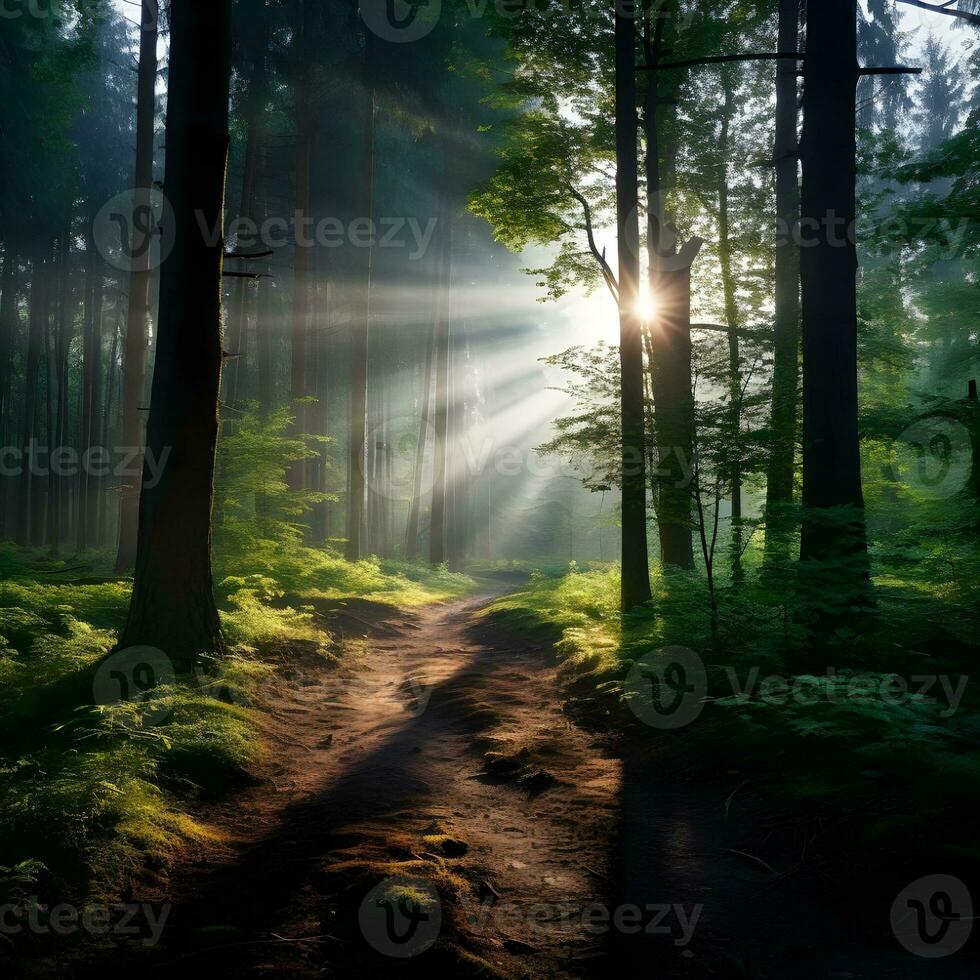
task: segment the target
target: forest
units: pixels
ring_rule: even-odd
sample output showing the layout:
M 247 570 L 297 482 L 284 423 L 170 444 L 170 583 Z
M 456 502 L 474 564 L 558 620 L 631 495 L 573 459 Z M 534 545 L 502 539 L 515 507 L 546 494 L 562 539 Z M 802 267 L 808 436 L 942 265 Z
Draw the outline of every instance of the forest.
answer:
M 171 978 L 454 977 L 571 980 L 637 975 L 728 980 L 958 980 L 979 975 L 980 742 L 980 422 L 980 0 L 0 0 L 0 976 L 28 980 Z

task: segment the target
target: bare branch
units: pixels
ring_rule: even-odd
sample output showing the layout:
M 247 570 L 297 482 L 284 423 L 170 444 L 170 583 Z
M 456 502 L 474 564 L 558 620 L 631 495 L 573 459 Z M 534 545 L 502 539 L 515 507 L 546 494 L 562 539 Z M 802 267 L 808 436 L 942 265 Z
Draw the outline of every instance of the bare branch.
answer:
M 806 55 L 801 52 L 774 52 L 756 52 L 754 53 L 713 56 L 659 64 L 650 64 L 638 66 L 638 70 L 647 71 L 654 71 L 736 62 L 786 60 L 803 61 Z
M 944 4 L 940 6 L 919 0 L 897 0 L 899 2 L 914 6 L 924 10 L 957 18 L 964 20 L 975 25 L 980 26 L 980 14 L 973 13 L 959 9 L 954 9 L 948 4 Z
M 859 75 L 864 76 L 891 75 L 896 75 L 909 74 L 916 75 L 924 73 L 922 67 L 893 66 L 891 67 L 870 67 L 859 69 Z
M 587 200 L 570 182 L 566 182 L 566 186 L 569 191 L 582 207 L 584 216 L 586 236 L 591 253 L 599 265 L 608 289 L 618 306 L 619 299 L 618 282 L 605 258 L 605 251 L 600 252 L 594 238 L 591 209 Z

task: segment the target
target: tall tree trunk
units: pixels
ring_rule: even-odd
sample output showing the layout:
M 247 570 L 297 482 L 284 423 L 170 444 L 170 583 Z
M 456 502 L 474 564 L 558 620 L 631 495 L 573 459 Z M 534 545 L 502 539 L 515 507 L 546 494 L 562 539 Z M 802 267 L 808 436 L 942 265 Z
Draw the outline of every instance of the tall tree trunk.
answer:
M 54 439 L 55 399 L 56 386 L 55 377 L 55 357 L 57 314 L 52 324 L 50 287 L 52 279 L 50 275 L 47 284 L 46 310 L 44 326 L 44 431 L 43 438 L 39 436 L 40 445 L 47 448 L 47 465 L 48 473 L 46 479 L 38 478 L 32 483 L 32 538 L 37 545 L 50 544 L 50 529 L 53 522 L 53 500 L 50 458 L 50 451 L 56 444 Z
M 461 462 L 467 459 L 464 441 L 466 436 L 465 403 L 465 341 L 466 323 L 461 318 L 452 333 L 450 359 L 450 436 L 451 458 L 461 461 L 453 474 L 450 485 L 451 493 L 448 527 L 449 533 L 448 555 L 450 568 L 457 571 L 463 568 L 466 555 L 466 516 L 469 491 L 469 479 L 468 468 Z
M 679 267 L 667 223 L 665 208 L 667 178 L 672 168 L 665 159 L 664 175 L 661 171 L 661 143 L 657 117 L 661 103 L 658 71 L 648 72 L 643 118 L 646 149 L 647 207 L 648 289 L 657 307 L 649 331 L 651 385 L 654 397 L 657 449 L 657 471 L 656 513 L 662 566 L 693 568 L 692 511 L 691 489 L 685 485 L 684 466 L 689 465 L 694 439 L 694 407 L 691 392 L 692 352 L 690 325 L 690 265 Z M 660 9 L 652 37 L 648 9 L 644 22 L 644 45 L 647 64 L 658 64 L 663 54 L 663 34 L 670 7 Z M 690 245 L 686 253 L 692 264 L 698 249 Z
M 105 313 L 105 279 L 101 262 L 97 259 L 93 299 L 93 316 L 90 339 L 90 355 L 85 368 L 90 372 L 90 411 L 87 447 L 99 450 L 100 456 L 102 448 L 100 436 L 104 410 L 103 333 Z M 86 502 L 86 538 L 90 547 L 98 547 L 98 516 L 101 492 L 101 478 L 91 471 L 86 476 L 88 488 Z
M 97 505 L 96 480 L 84 460 L 91 459 L 90 451 L 96 447 L 101 415 L 101 359 L 104 288 L 103 272 L 100 258 L 90 237 L 89 241 L 82 360 L 81 425 L 80 449 L 83 461 L 79 471 L 78 485 L 77 546 L 80 552 L 95 546 L 95 509 Z
M 310 167 L 312 139 L 311 75 L 312 71 L 311 32 L 314 7 L 312 0 L 297 0 L 296 46 L 297 75 L 294 87 L 294 99 L 297 131 L 296 142 L 296 212 L 304 221 L 310 218 Z M 307 434 L 307 407 L 304 401 L 308 394 L 307 365 L 307 345 L 309 330 L 310 300 L 309 290 L 310 248 L 301 225 L 297 230 L 293 267 L 293 290 L 290 334 L 291 356 L 291 394 L 294 415 L 293 432 L 298 435 Z M 308 468 L 306 459 L 294 462 L 289 468 L 288 483 L 294 489 L 304 488 L 308 482 Z
M 434 346 L 435 350 L 435 400 L 434 413 L 435 447 L 430 525 L 429 556 L 431 564 L 438 565 L 447 561 L 446 522 L 447 506 L 449 411 L 449 362 L 451 318 L 453 224 L 449 212 L 448 202 L 444 201 L 442 209 L 441 273 Z
M 636 59 L 635 55 L 636 35 L 634 18 L 617 4 L 615 23 L 616 182 L 621 382 L 622 522 L 621 606 L 627 611 L 651 599 L 647 545 L 643 355 L 638 288 L 640 271 L 639 254 Z
M 158 26 L 158 0 L 142 0 L 142 23 L 138 72 L 136 155 L 134 198 L 132 258 L 127 324 L 123 355 L 122 412 L 122 443 L 129 454 L 143 445 L 143 407 L 150 308 L 151 253 L 153 230 L 152 192 L 156 102 Z M 142 458 L 141 454 L 133 460 L 129 475 L 124 473 L 120 487 L 119 512 L 119 540 L 115 566 L 117 573 L 131 568 L 135 560 L 139 505 L 140 480 L 138 475 Z
M 803 165 L 802 218 L 810 239 L 801 251 L 803 366 L 803 523 L 801 557 L 806 561 L 846 562 L 854 572 L 851 588 L 862 591 L 867 572 L 858 424 L 856 279 L 857 255 L 852 233 L 856 209 L 856 87 L 859 76 L 856 35 L 857 0 L 822 0 L 807 6 L 807 58 L 805 64 L 804 119 L 801 153 Z M 848 591 L 839 566 L 835 573 L 836 589 Z
M 349 561 L 361 559 L 365 533 L 365 510 L 366 422 L 371 310 L 371 287 L 373 264 L 373 247 L 364 248 L 363 291 L 360 323 L 355 319 L 352 326 L 351 375 L 349 429 L 349 469 L 350 481 L 346 554 Z M 367 85 L 364 127 L 364 140 L 362 186 L 363 216 L 373 217 L 374 170 L 375 91 L 370 84 L 370 40 L 365 58 L 365 81 Z
M 268 280 L 260 278 L 257 289 L 258 293 L 256 302 L 255 335 L 257 390 L 259 407 L 263 417 L 267 419 L 272 411 L 274 399 L 272 330 L 272 293 Z M 268 216 L 268 204 L 263 201 L 262 212 L 264 218 Z
M 797 240 L 800 209 L 797 63 L 792 61 L 779 61 L 776 76 L 776 128 L 774 148 L 777 242 L 775 253 L 775 329 L 773 362 L 771 419 L 772 443 L 767 473 L 766 561 L 788 556 L 788 540 L 791 522 L 787 510 L 793 500 L 799 392 L 800 314 L 800 253 Z M 779 0 L 779 52 L 797 51 L 800 42 L 800 0 Z
M 331 349 L 331 336 L 333 325 L 330 315 L 331 303 L 331 284 L 319 267 L 319 252 L 314 252 L 313 301 L 312 315 L 311 350 L 313 361 L 313 392 L 317 400 L 310 413 L 311 431 L 319 435 L 326 435 L 329 430 L 329 396 L 332 386 L 330 376 L 331 360 L 336 360 L 336 351 Z M 329 535 L 328 528 L 329 508 L 325 499 L 313 504 L 309 530 L 309 540 L 315 545 L 324 545 Z M 315 457 L 310 462 L 310 488 L 324 494 L 328 493 L 328 447 L 319 446 Z
M 366 496 L 368 552 L 373 555 L 382 556 L 380 541 L 382 519 L 381 514 L 384 506 L 382 461 L 384 456 L 383 393 L 386 382 L 385 374 L 386 344 L 383 329 L 378 331 L 380 342 L 377 346 L 377 355 L 370 360 L 369 371 L 367 417 L 367 492 Z
M 228 109 L 231 63 L 231 0 L 172 0 L 165 190 L 174 210 L 175 240 L 172 253 L 162 267 L 155 364 L 146 445 L 157 461 L 168 460 L 153 486 L 144 471 L 133 597 L 119 646 L 150 645 L 160 648 L 182 669 L 200 655 L 221 647 L 220 626 L 212 590 L 211 531 L 222 353 L 220 308 L 223 241 L 208 242 L 200 227 L 223 227 L 224 182 L 229 140 Z
M 21 442 L 25 455 L 22 462 L 19 480 L 19 496 L 16 538 L 18 543 L 25 546 L 32 544 L 33 504 L 32 483 L 36 480 L 29 461 L 28 452 L 33 453 L 39 426 L 38 405 L 38 383 L 45 333 L 46 305 L 43 249 L 38 248 L 32 263 L 31 285 L 28 316 L 28 336 L 26 357 Z
M 378 516 L 377 523 L 377 554 L 385 558 L 391 557 L 390 542 L 390 509 L 391 505 L 390 460 L 391 455 L 390 434 L 390 411 L 389 386 L 392 382 L 390 374 L 389 379 L 385 384 L 379 402 L 379 437 L 377 441 L 378 451 L 376 463 L 377 471 L 376 477 L 378 490 L 377 497 Z
M 720 180 L 718 191 L 719 262 L 722 281 L 726 322 L 728 326 L 729 367 L 728 380 L 729 417 L 728 421 L 729 477 L 732 522 L 730 548 L 732 578 L 736 581 L 742 578 L 741 558 L 743 545 L 741 521 L 742 517 L 741 425 L 742 415 L 741 371 L 738 329 L 739 323 L 734 272 L 732 263 L 731 222 L 728 180 L 728 168 L 731 138 L 731 125 L 735 110 L 735 82 L 731 66 L 723 66 L 721 74 L 724 96 L 719 144 Z
M 417 558 L 423 475 L 432 393 L 432 374 L 435 333 L 431 331 L 426 345 L 425 366 L 422 381 L 423 390 L 413 478 L 413 489 L 406 535 L 406 554 L 409 560 Z
M 18 341 L 18 289 L 19 254 L 9 231 L 4 244 L 3 273 L 0 283 L 0 445 L 9 445 L 12 429 L 11 406 L 11 393 L 13 354 Z M 4 477 L 0 479 L 0 535 L 8 537 L 13 530 L 11 518 L 11 495 L 13 487 L 12 481 Z
M 71 280 L 70 254 L 71 250 L 71 223 L 69 219 L 63 232 L 60 244 L 59 277 L 60 286 L 53 361 L 57 393 L 53 431 L 50 449 L 67 446 L 69 364 L 68 359 L 72 331 Z M 62 475 L 51 465 L 49 473 L 48 543 L 56 555 L 66 534 L 65 520 L 66 483 Z
M 112 337 L 106 367 L 104 389 L 105 394 L 103 410 L 100 423 L 100 445 L 108 451 L 110 441 L 111 427 L 117 370 L 119 332 L 119 323 L 113 322 Z M 97 478 L 96 511 L 96 538 L 99 548 L 105 547 L 108 540 L 108 489 L 107 476 L 101 473 Z
M 246 136 L 243 172 L 239 204 L 239 218 L 243 221 L 254 219 L 258 177 L 265 136 L 266 90 L 266 64 L 268 37 L 268 20 L 264 16 L 255 35 L 248 38 L 251 63 L 245 109 Z M 236 281 L 233 292 L 232 317 L 227 346 L 231 357 L 225 371 L 224 386 L 226 402 L 234 407 L 243 400 L 241 391 L 246 365 L 248 311 L 250 295 L 248 280 L 243 278 Z M 298 126 L 297 167 L 301 168 L 300 157 L 309 146 L 309 103 L 308 80 L 297 87 L 297 110 L 299 106 L 300 88 L 304 88 L 304 120 L 297 119 Z M 305 170 L 307 177 L 307 202 L 302 206 L 297 200 L 297 207 L 308 207 L 309 164 L 308 155 Z M 303 25 L 303 45 L 308 44 Z M 305 16 L 305 8 L 300 11 L 301 18 Z

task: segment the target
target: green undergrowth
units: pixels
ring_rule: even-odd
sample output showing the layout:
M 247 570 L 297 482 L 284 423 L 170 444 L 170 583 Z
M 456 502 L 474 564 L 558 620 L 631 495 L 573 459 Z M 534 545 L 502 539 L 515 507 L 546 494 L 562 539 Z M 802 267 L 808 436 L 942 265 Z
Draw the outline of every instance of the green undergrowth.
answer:
M 653 573 L 651 605 L 625 618 L 618 611 L 619 571 L 613 566 L 570 567 L 563 575 L 533 575 L 525 589 L 495 602 L 485 615 L 509 631 L 534 634 L 553 643 L 569 708 L 591 726 L 620 733 L 626 752 L 654 755 L 668 769 L 750 783 L 797 814 L 851 812 L 856 828 L 846 847 L 886 853 L 945 855 L 980 863 L 971 816 L 980 800 L 980 697 L 969 677 L 978 648 L 969 641 L 977 588 L 933 585 L 942 556 L 922 554 L 912 568 L 879 561 L 874 577 L 877 606 L 862 628 L 858 621 L 820 638 L 819 649 L 802 590 L 784 569 L 775 576 L 751 568 L 737 587 L 728 582 L 719 590 L 713 630 L 707 586 L 700 573 Z M 705 691 L 691 694 L 699 709 L 689 724 L 655 728 L 641 719 L 653 700 L 669 705 L 674 695 L 665 667 L 676 660 L 676 646 L 693 652 L 704 669 Z M 953 559 L 966 566 L 973 558 L 961 549 Z
M 450 572 L 373 559 L 351 564 L 335 555 L 289 541 L 274 549 L 260 542 L 244 556 L 218 558 L 216 592 L 228 649 L 222 656 L 202 658 L 192 674 L 160 680 L 144 699 L 99 706 L 91 678 L 112 650 L 128 606 L 131 582 L 111 579 L 107 556 L 89 556 L 81 569 L 76 560 L 59 562 L 9 546 L 0 546 L 0 727 L 8 736 L 0 753 L 0 901 L 111 900 L 137 882 L 152 887 L 172 856 L 189 841 L 211 839 L 215 832 L 194 815 L 197 803 L 238 787 L 263 749 L 256 733 L 263 681 L 301 656 L 319 658 L 327 668 L 341 653 L 316 617 L 313 603 L 320 597 L 365 599 L 408 608 L 466 593 L 474 587 L 470 578 Z
M 337 599 L 356 596 L 363 600 L 409 608 L 468 594 L 476 585 L 468 575 L 449 571 L 445 566 L 430 567 L 397 560 L 372 558 L 351 563 L 326 550 L 298 547 L 290 551 L 258 548 L 250 552 L 248 567 L 255 570 L 251 576 L 229 574 L 221 580 L 220 589 L 228 595 L 243 589 L 249 592 L 262 579 L 273 582 L 279 590 L 300 600 Z
M 190 840 L 209 838 L 214 832 L 194 816 L 195 802 L 235 789 L 263 749 L 256 730 L 264 679 L 301 661 L 329 666 L 343 652 L 327 633 L 318 605 L 353 598 L 405 608 L 462 595 L 476 587 L 471 578 L 445 570 L 373 558 L 349 564 L 333 551 L 304 544 L 310 510 L 325 500 L 324 493 L 292 489 L 285 477 L 289 466 L 320 451 L 320 445 L 291 435 L 289 413 L 284 409 L 266 418 L 248 412 L 222 435 L 215 500 L 215 592 L 228 649 L 222 655 L 202 658 L 191 673 L 174 677 L 164 670 L 134 699 L 112 704 L 125 682 L 131 699 L 147 678 L 107 661 L 128 606 L 132 581 L 112 573 L 112 554 L 86 553 L 65 560 L 0 544 L 0 835 L 0 903 L 40 896 L 47 902 L 117 896 L 136 882 L 154 883 L 172 854 Z

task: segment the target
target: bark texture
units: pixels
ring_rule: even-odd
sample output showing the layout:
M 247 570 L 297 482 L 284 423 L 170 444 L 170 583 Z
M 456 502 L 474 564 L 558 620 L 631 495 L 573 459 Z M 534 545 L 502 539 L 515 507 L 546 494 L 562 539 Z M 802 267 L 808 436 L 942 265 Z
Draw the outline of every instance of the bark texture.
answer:
M 165 192 L 174 210 L 175 247 L 161 268 L 159 325 L 146 445 L 158 461 L 169 453 L 159 481 L 152 485 L 146 470 L 140 502 L 138 543 L 133 597 L 119 646 L 150 645 L 162 649 L 179 667 L 186 667 L 199 655 L 221 649 L 220 626 L 212 591 L 211 536 L 215 455 L 218 431 L 218 402 L 222 359 L 220 306 L 223 242 L 209 242 L 202 230 L 222 226 L 228 142 L 228 106 L 231 53 L 231 0 L 173 0 L 170 13 L 171 36 L 166 146 Z
M 648 560 L 646 504 L 645 442 L 642 323 L 638 307 L 639 265 L 637 114 L 636 66 L 635 62 L 636 32 L 632 11 L 626 12 L 617 5 L 615 20 L 616 130 L 616 174 L 621 385 L 622 521 L 621 607 L 627 611 L 651 599 Z
M 856 283 L 858 263 L 852 230 L 856 209 L 856 89 L 859 76 L 857 57 L 857 0 L 825 0 L 807 5 L 808 55 L 805 64 L 804 122 L 801 152 L 803 169 L 802 212 L 804 233 L 809 240 L 801 250 L 803 371 L 803 499 L 802 560 L 839 561 L 866 555 L 858 424 Z

